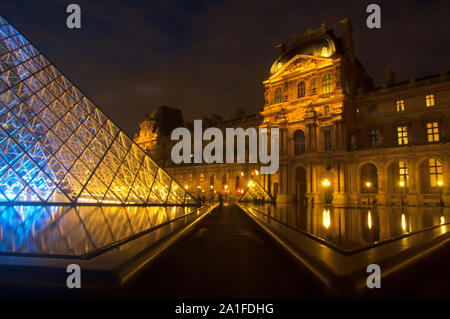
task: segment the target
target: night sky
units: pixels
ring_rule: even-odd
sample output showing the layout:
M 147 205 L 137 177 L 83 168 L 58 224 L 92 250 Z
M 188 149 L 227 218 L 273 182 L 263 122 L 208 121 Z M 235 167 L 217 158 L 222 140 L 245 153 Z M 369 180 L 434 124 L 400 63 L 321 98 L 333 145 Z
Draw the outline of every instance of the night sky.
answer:
M 129 1 L 33 0 L 1 0 L 0 12 L 107 114 L 131 136 L 137 131 L 139 120 L 155 106 L 166 105 L 182 109 L 186 121 L 215 114 L 229 118 L 235 108 L 243 108 L 248 114 L 260 111 L 263 105 L 263 89 L 261 82 L 267 78 L 270 67 L 275 58 L 275 45 L 281 42 L 289 44 L 293 34 L 302 35 L 308 28 L 315 29 L 324 21 L 340 35 L 339 20 L 349 16 L 354 22 L 356 53 L 378 85 L 383 81 L 383 68 L 389 66 L 396 72 L 398 80 L 408 80 L 411 76 L 419 77 L 439 73 L 442 67 L 449 68 L 450 44 L 449 38 L 450 22 L 450 0 L 410 1 L 340 1 L 336 0 L 290 1 L 246 1 L 242 0 L 202 1 L 198 0 L 174 1 L 133 0 Z M 379 3 L 382 10 L 382 30 L 371 30 L 366 27 L 366 6 L 371 3 Z M 71 30 L 66 27 L 66 6 L 71 3 L 80 4 L 82 11 L 82 30 Z

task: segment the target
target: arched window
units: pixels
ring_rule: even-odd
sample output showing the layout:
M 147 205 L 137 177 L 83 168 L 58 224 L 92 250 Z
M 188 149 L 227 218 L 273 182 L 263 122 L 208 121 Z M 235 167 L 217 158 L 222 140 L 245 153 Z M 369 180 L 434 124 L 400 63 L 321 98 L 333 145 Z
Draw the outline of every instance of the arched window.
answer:
M 326 74 L 322 79 L 322 93 L 330 93 L 331 91 L 331 89 L 332 83 L 330 74 Z
M 433 158 L 429 160 L 429 166 L 430 186 L 433 187 L 439 187 L 441 184 L 443 180 L 443 169 L 442 165 L 440 161 Z
M 305 83 L 304 81 L 300 81 L 298 84 L 297 88 L 298 92 L 298 98 L 306 97 L 305 96 Z
M 302 130 L 298 130 L 294 132 L 294 153 L 295 155 L 299 155 L 305 152 L 305 135 L 303 131 Z
M 226 184 L 227 186 L 227 175 L 225 172 L 222 177 L 222 185 L 224 188 Z
M 281 103 L 282 101 L 282 92 L 281 88 L 277 88 L 275 91 L 275 103 Z

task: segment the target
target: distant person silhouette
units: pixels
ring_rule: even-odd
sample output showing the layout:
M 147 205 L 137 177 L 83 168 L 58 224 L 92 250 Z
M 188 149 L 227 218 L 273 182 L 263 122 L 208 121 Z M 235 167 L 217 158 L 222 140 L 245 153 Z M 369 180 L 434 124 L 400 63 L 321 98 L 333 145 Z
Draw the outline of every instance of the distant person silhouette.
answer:
M 221 193 L 218 193 L 219 209 L 222 210 L 223 206 L 223 197 Z

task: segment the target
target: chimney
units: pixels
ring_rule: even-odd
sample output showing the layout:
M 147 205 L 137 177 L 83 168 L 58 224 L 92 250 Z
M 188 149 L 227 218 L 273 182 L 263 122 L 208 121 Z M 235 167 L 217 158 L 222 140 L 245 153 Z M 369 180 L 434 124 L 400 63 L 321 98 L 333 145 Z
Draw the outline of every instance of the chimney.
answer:
M 344 54 L 353 64 L 355 61 L 354 43 L 353 36 L 353 28 L 352 23 L 350 18 L 346 18 L 340 21 L 342 34 L 342 41 L 344 53 Z
M 389 68 L 385 68 L 384 71 L 385 82 L 386 86 L 389 86 L 395 84 L 396 78 L 396 76 L 394 72 Z
M 279 57 L 286 52 L 287 49 L 285 44 L 283 43 L 279 43 L 281 44 L 276 45 L 277 55 L 277 57 Z

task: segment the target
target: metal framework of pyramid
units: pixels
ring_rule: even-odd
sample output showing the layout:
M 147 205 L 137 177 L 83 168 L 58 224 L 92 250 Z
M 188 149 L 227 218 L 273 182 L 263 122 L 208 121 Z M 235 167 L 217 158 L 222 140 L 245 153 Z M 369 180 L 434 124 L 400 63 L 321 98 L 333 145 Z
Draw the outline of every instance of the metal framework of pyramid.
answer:
M 63 75 L 32 45 L 12 26 L 0 15 L 0 203 L 25 203 L 76 204 L 81 203 L 104 204 L 183 204 L 196 203 L 195 199 L 161 168 L 136 144 L 128 137 Z
M 244 193 L 239 200 L 241 202 L 248 202 L 256 200 L 263 200 L 267 202 L 273 202 L 274 198 L 269 194 L 259 182 L 255 180 L 250 182 L 247 189 Z

